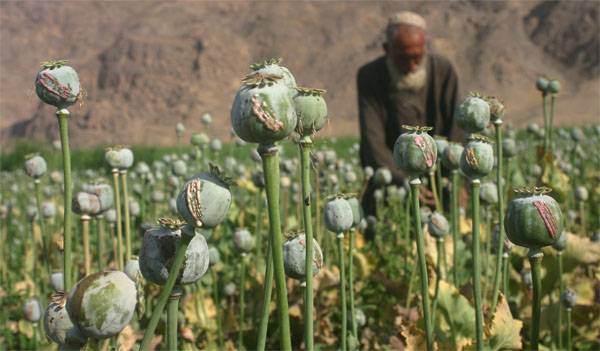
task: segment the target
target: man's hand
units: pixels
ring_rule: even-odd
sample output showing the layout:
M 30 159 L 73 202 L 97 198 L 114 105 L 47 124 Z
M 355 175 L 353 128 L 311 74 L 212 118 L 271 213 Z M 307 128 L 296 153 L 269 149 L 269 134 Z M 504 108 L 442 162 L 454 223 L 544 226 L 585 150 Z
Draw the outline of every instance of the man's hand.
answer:
M 435 202 L 433 194 L 429 189 L 425 187 L 421 187 L 419 199 L 420 199 L 421 203 L 430 206 L 434 206 Z

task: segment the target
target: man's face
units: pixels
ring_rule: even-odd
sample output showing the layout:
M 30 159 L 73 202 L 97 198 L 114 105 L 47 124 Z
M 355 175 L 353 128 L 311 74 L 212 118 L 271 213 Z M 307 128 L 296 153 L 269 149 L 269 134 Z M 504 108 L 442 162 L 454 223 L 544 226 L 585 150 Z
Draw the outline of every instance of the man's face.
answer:
M 408 26 L 400 26 L 396 31 L 392 42 L 384 44 L 384 49 L 386 53 L 392 60 L 395 66 L 403 73 L 409 73 L 415 71 L 419 66 L 425 55 L 425 31 L 419 28 Z

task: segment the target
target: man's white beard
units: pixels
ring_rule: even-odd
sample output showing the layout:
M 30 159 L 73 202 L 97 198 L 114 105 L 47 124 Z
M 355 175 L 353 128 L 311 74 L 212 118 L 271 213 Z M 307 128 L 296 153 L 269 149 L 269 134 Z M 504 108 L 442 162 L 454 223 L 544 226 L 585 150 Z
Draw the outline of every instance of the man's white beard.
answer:
M 406 91 L 417 92 L 423 88 L 427 81 L 426 58 L 423 59 L 415 71 L 404 73 L 400 72 L 389 57 L 386 57 L 387 68 L 390 73 L 391 82 L 393 87 L 400 91 Z

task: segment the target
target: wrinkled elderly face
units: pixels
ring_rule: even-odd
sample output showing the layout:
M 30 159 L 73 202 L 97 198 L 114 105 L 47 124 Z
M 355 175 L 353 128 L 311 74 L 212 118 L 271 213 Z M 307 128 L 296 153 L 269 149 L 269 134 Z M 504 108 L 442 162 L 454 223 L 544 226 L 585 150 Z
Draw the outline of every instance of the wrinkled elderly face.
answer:
M 409 73 L 415 71 L 419 66 L 425 55 L 425 32 L 423 29 L 412 26 L 402 25 L 397 28 L 390 43 L 384 44 L 384 49 L 386 53 L 392 60 L 396 67 L 403 73 Z

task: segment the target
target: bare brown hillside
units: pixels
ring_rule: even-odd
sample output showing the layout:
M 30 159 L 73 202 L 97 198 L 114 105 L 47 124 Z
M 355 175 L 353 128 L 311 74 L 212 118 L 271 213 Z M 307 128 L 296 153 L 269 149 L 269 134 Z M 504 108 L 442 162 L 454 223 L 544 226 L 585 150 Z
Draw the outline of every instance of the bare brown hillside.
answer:
M 416 2 L 412 3 L 364 2 L 75 2 L 5 2 L 0 2 L 0 123 L 3 147 L 20 137 L 54 139 L 58 134 L 53 108 L 39 103 L 33 89 L 33 81 L 40 62 L 49 59 L 67 59 L 78 71 L 88 94 L 84 106 L 71 108 L 73 118 L 71 137 L 75 145 L 115 143 L 128 144 L 138 143 L 161 144 L 175 143 L 175 122 L 183 121 L 189 132 L 200 129 L 200 115 L 210 112 L 215 120 L 212 132 L 225 137 L 230 129 L 229 112 L 234 93 L 249 64 L 267 57 L 282 57 L 301 85 L 325 88 L 332 121 L 326 135 L 357 134 L 355 74 L 358 67 L 381 54 L 382 30 L 390 13 L 405 9 L 417 11 L 428 19 L 431 46 L 449 56 L 459 73 L 463 92 L 476 90 L 502 97 L 508 105 L 510 122 L 517 125 L 541 120 L 539 96 L 533 87 L 535 78 L 542 73 L 560 79 L 563 87 L 557 106 L 558 124 L 600 123 L 600 47 L 599 2 Z

